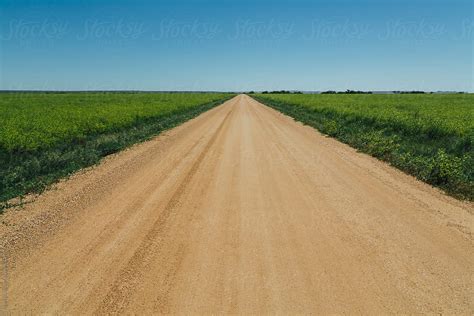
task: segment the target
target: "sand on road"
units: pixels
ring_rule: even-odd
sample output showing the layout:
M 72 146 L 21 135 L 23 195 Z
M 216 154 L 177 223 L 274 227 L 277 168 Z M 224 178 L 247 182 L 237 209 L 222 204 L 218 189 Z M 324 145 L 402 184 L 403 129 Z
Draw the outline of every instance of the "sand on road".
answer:
M 102 314 L 107 313 L 320 313 L 440 313 L 473 314 L 474 308 L 473 204 L 453 199 L 383 163 L 321 134 L 242 94 L 192 120 L 151 140 L 107 158 L 98 166 L 78 173 L 22 208 L 9 210 L 1 217 L 2 311 L 12 313 Z

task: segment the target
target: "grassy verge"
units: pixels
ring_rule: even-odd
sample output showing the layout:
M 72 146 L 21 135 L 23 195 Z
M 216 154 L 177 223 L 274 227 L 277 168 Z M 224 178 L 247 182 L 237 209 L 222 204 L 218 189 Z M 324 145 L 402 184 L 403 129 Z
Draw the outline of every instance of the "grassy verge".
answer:
M 474 133 L 471 126 L 463 126 L 461 131 L 454 123 L 455 128 L 449 128 L 443 125 L 448 119 L 437 121 L 435 117 L 429 120 L 430 110 L 426 111 L 427 117 L 419 118 L 420 113 L 416 106 L 417 98 L 410 96 L 389 100 L 387 109 L 395 107 L 399 104 L 406 105 L 409 115 L 404 114 L 403 119 L 390 109 L 383 116 L 379 113 L 372 115 L 374 111 L 370 106 L 356 107 L 358 99 L 369 103 L 374 100 L 381 101 L 384 97 L 360 96 L 322 96 L 320 100 L 317 96 L 275 96 L 251 95 L 257 100 L 265 104 L 355 148 L 387 162 L 419 179 L 439 188 L 456 197 L 470 200 L 474 200 L 474 157 L 473 153 Z M 460 115 L 463 120 L 472 118 L 472 106 L 462 107 Z M 443 107 L 441 112 L 457 110 L 453 107 L 452 109 Z M 464 100 L 472 100 L 472 96 Z M 340 100 L 342 105 L 337 106 Z
M 119 151 L 135 143 L 143 141 L 155 136 L 164 130 L 174 127 L 230 99 L 234 95 L 226 95 L 217 100 L 196 106 L 184 107 L 169 113 L 152 117 L 136 118 L 134 122 L 125 126 L 115 127 L 105 132 L 99 132 L 83 135 L 79 138 L 70 139 L 56 143 L 52 146 L 29 149 L 17 148 L 13 150 L 0 149 L 0 211 L 10 206 L 7 201 L 13 198 L 22 196 L 28 193 L 39 193 L 56 181 L 82 168 L 96 164 L 105 156 Z

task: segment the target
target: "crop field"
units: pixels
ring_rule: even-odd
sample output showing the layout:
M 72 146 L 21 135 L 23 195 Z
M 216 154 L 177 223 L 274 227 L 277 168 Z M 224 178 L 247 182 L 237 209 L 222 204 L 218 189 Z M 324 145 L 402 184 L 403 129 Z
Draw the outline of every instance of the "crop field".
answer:
M 443 189 L 449 193 L 462 198 L 474 199 L 474 94 L 420 94 L 388 95 L 320 94 L 316 95 L 286 94 L 254 94 L 254 98 L 306 124 L 313 126 L 323 133 L 336 138 L 364 152 L 386 161 L 426 182 Z
M 94 164 L 102 157 L 157 134 L 161 131 L 174 126 L 230 98 L 232 94 L 216 93 L 0 93 L 0 202 L 30 192 L 39 191 L 52 182 L 80 168 Z

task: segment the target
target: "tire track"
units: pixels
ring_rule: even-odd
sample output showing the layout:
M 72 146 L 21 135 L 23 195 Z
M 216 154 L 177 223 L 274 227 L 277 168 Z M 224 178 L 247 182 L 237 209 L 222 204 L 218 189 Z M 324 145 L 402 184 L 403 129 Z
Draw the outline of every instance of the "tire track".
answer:
M 138 280 L 145 269 L 143 268 L 147 265 L 150 257 L 160 246 L 156 242 L 158 236 L 164 233 L 166 223 L 170 217 L 173 211 L 177 209 L 188 185 L 198 170 L 202 162 L 225 126 L 233 111 L 232 109 L 226 115 L 211 138 L 203 149 L 203 150 L 184 177 L 180 182 L 180 184 L 161 212 L 159 217 L 155 221 L 152 228 L 147 234 L 125 267 L 120 272 L 109 292 L 96 312 L 97 314 L 112 313 L 119 313 L 126 308 L 130 294 L 137 285 Z M 168 279 L 172 275 L 176 274 L 177 269 L 166 278 Z M 150 251 L 154 245 L 156 249 Z M 180 259 L 184 253 L 182 249 Z M 176 267 L 180 267 L 177 263 Z

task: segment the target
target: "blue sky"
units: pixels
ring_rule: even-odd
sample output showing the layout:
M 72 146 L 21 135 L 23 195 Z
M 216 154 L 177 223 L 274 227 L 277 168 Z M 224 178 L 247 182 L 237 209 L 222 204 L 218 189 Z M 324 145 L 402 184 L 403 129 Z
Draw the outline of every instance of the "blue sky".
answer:
M 289 1 L 225 1 L 120 1 L 12 1 L 0 0 L 0 89 L 105 90 L 220 90 L 230 91 L 289 89 L 306 90 L 445 90 L 474 91 L 473 66 L 474 17 L 472 0 L 417 0 Z

